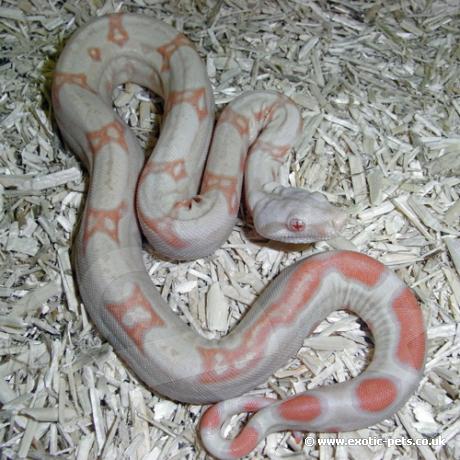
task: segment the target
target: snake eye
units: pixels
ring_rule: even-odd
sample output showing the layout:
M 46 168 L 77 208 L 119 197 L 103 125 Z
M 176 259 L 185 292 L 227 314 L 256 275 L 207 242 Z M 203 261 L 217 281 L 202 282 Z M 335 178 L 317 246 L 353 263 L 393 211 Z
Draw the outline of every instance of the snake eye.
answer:
M 293 219 L 290 219 L 287 226 L 290 231 L 295 232 L 302 232 L 305 228 L 305 223 L 301 219 L 295 218 L 291 218 Z

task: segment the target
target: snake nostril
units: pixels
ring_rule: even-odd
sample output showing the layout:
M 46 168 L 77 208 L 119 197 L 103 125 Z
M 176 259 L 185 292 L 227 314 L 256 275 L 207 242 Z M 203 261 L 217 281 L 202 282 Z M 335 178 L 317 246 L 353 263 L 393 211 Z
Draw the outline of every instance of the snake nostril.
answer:
M 288 229 L 293 232 L 300 232 L 304 230 L 305 228 L 305 223 L 301 219 L 295 218 L 293 218 L 289 220 L 288 225 Z

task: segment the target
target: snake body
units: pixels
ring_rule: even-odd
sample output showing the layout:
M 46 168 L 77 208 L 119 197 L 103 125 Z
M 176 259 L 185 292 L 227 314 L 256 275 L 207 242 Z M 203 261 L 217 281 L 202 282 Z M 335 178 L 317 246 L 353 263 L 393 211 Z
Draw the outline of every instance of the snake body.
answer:
M 208 410 L 201 423 L 201 438 L 206 448 L 218 458 L 237 458 L 251 451 L 267 433 L 280 430 L 347 431 L 369 426 L 393 414 L 415 390 L 423 372 L 425 353 L 425 333 L 421 311 L 412 292 L 397 276 L 377 261 L 359 253 L 344 251 L 324 253 L 300 261 L 282 272 L 261 295 L 237 326 L 221 340 L 207 340 L 196 333 L 175 315 L 153 285 L 143 264 L 139 225 L 156 250 L 165 257 L 187 259 L 206 256 L 219 247 L 231 231 L 237 215 L 244 175 L 246 209 L 257 231 L 267 237 L 290 242 L 314 241 L 335 236 L 344 223 L 344 214 L 327 203 L 322 195 L 280 186 L 280 168 L 303 126 L 296 105 L 286 97 L 270 91 L 255 91 L 235 99 L 220 115 L 204 171 L 206 156 L 213 131 L 214 106 L 211 87 L 202 62 L 189 41 L 169 26 L 146 16 L 115 14 L 95 19 L 75 33 L 62 52 L 55 71 L 52 93 L 55 115 L 63 138 L 90 171 L 90 183 L 82 223 L 75 242 L 76 270 L 81 297 L 96 326 L 123 359 L 150 388 L 175 400 L 201 404 L 222 401 Z M 242 395 L 264 381 L 295 354 L 315 325 L 336 309 L 349 309 L 368 323 L 376 344 L 370 366 L 359 376 L 347 382 L 308 391 L 283 401 Z M 119 84 L 129 81 L 145 86 L 165 98 L 165 113 L 161 133 L 153 153 L 144 167 L 144 155 L 132 131 L 112 109 L 112 90 Z M 228 416 L 240 411 L 257 412 L 236 439 L 228 440 L 221 437 L 220 428 Z

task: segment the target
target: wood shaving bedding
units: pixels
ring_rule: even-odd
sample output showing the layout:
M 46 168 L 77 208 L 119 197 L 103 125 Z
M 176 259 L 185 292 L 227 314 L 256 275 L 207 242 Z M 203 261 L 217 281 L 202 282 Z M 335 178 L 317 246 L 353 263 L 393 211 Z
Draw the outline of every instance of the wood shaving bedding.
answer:
M 76 459 L 115 458 L 164 459 L 205 458 L 195 430 L 203 408 L 169 401 L 152 393 L 135 379 L 94 327 L 81 304 L 72 271 L 71 250 L 85 195 L 87 174 L 71 152 L 61 144 L 48 101 L 52 70 L 66 37 L 93 16 L 116 11 L 138 12 L 160 18 L 186 34 L 204 57 L 219 109 L 244 90 L 271 88 L 285 93 L 301 107 L 305 121 L 303 136 L 292 154 L 287 183 L 324 192 L 332 202 L 349 210 L 347 230 L 336 240 L 297 247 L 262 241 L 240 221 L 228 241 L 213 257 L 184 264 L 157 260 L 147 246 L 144 256 L 148 272 L 173 309 L 203 335 L 216 338 L 234 325 L 269 281 L 295 260 L 323 249 L 352 249 L 365 252 L 392 267 L 416 293 L 422 302 L 429 338 L 427 368 L 418 392 L 395 417 L 360 432 L 312 435 L 318 437 L 444 439 L 445 446 L 306 446 L 295 433 L 272 433 L 250 458 L 408 458 L 441 459 L 460 458 L 460 239 L 460 131 L 460 93 L 459 78 L 460 6 L 456 0 L 365 2 L 361 0 L 331 1 L 184 0 L 167 2 L 162 0 L 108 1 L 0 0 L 0 399 L 2 406 L 0 425 L 1 458 L 61 458 Z M 296 356 L 253 394 L 287 397 L 291 394 L 357 376 L 369 361 L 368 335 L 360 320 L 338 311 L 320 325 Z M 147 149 L 154 144 L 162 118 L 158 98 L 136 85 L 126 84 L 115 93 L 114 105 Z M 235 435 L 245 417 L 237 416 L 224 430 Z

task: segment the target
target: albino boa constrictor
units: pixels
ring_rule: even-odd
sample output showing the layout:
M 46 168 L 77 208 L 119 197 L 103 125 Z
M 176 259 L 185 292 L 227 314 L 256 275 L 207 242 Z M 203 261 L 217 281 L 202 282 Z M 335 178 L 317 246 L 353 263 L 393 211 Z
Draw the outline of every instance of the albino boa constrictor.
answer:
M 160 254 L 182 260 L 208 255 L 221 245 L 231 230 L 237 216 L 244 172 L 246 206 L 257 231 L 265 237 L 291 242 L 305 242 L 331 238 L 341 229 L 345 214 L 328 204 L 321 195 L 279 185 L 279 170 L 302 127 L 301 116 L 291 100 L 273 92 L 252 92 L 236 99 L 223 111 L 216 129 L 204 173 L 203 168 L 213 128 L 213 97 L 205 69 L 189 41 L 166 24 L 144 16 L 116 14 L 96 19 L 78 31 L 67 44 L 56 67 L 52 92 L 55 113 L 63 138 L 88 167 L 91 178 L 82 225 L 76 241 L 76 269 L 81 296 L 95 324 L 129 366 L 152 389 L 175 400 L 201 404 L 225 400 L 208 410 L 201 423 L 201 438 L 208 451 L 219 458 L 237 458 L 251 451 L 267 433 L 283 430 L 348 431 L 372 425 L 389 416 L 402 406 L 417 386 L 424 368 L 425 336 L 422 314 L 412 292 L 388 268 L 363 254 L 341 251 L 321 254 L 300 261 L 282 272 L 270 285 L 232 332 L 220 340 L 206 340 L 178 319 L 151 283 L 143 262 L 137 216 L 145 234 Z M 250 396 L 235 398 L 263 382 L 299 350 L 304 337 L 333 310 L 345 308 L 357 313 L 369 326 L 375 339 L 375 351 L 369 367 L 359 376 L 347 382 L 312 390 L 283 401 Z M 165 114 L 161 135 L 152 155 L 144 168 L 144 156 L 133 133 L 112 109 L 112 89 L 126 81 L 138 83 L 161 95 L 165 101 Z M 241 411 L 258 412 L 234 440 L 224 439 L 219 431 L 226 417 Z

